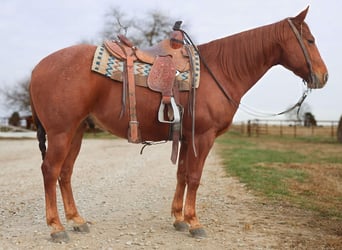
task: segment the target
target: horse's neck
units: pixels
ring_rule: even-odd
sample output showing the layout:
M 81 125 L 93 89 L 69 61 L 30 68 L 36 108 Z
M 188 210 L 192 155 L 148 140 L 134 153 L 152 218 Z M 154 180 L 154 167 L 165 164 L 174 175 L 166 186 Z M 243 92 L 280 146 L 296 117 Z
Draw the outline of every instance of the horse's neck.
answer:
M 208 65 L 213 68 L 215 73 L 222 83 L 233 96 L 236 101 L 239 101 L 240 99 L 272 66 L 278 63 L 280 55 L 279 40 L 280 28 L 281 22 L 274 24 L 265 26 L 213 41 L 207 44 L 202 45 L 201 50 L 202 55 L 207 60 L 208 58 Z

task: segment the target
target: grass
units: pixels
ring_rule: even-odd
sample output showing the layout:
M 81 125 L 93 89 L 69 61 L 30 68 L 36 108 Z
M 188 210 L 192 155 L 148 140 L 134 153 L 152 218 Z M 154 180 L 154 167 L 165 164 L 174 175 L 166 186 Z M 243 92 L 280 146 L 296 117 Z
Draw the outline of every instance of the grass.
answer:
M 269 199 L 282 202 L 290 202 L 295 205 L 307 209 L 314 210 L 325 216 L 332 216 L 342 219 L 342 153 L 342 145 L 334 142 L 319 138 L 311 139 L 273 136 L 253 137 L 242 136 L 236 133 L 229 132 L 219 138 L 217 141 L 222 159 L 228 174 L 239 178 L 241 182 L 245 183 L 247 187 L 256 193 Z
M 83 138 L 86 139 L 115 139 L 119 138 L 114 135 L 106 131 L 99 130 L 101 131 L 97 131 L 94 133 L 92 132 L 88 132 L 84 134 Z

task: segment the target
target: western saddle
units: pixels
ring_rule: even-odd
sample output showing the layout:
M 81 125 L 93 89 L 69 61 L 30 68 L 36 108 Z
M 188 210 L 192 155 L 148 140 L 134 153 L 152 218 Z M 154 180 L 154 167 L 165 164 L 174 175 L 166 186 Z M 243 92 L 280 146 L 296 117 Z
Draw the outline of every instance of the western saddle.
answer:
M 104 45 L 109 52 L 115 57 L 124 62 L 122 111 L 121 117 L 125 111 L 126 105 L 127 88 L 128 89 L 129 113 L 130 118 L 128 132 L 128 141 L 134 143 L 142 143 L 136 112 L 135 82 L 134 79 L 134 61 L 140 61 L 152 65 L 147 80 L 148 87 L 153 91 L 160 92 L 162 96 L 158 114 L 158 122 L 169 123 L 171 126 L 173 144 L 172 147 L 171 161 L 175 164 L 178 156 L 178 146 L 181 132 L 181 108 L 178 104 L 178 87 L 175 83 L 175 79 L 177 72 L 182 72 L 190 70 L 190 63 L 188 53 L 184 46 L 184 34 L 180 28 L 182 21 L 177 21 L 174 26 L 170 38 L 162 41 L 156 45 L 147 49 L 138 49 L 128 38 L 123 35 L 118 35 L 118 40 L 112 41 L 105 41 Z

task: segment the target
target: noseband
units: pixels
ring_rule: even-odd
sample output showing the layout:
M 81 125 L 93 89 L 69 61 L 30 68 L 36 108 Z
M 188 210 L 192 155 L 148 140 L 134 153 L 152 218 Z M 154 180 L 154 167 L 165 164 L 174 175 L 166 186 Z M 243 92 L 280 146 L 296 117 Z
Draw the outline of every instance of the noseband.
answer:
M 307 65 L 309 69 L 311 81 L 313 82 L 314 81 L 314 77 L 311 60 L 310 59 L 309 54 L 302 38 L 302 35 L 295 26 L 290 18 L 288 19 L 287 19 L 289 24 L 293 31 L 302 49 Z

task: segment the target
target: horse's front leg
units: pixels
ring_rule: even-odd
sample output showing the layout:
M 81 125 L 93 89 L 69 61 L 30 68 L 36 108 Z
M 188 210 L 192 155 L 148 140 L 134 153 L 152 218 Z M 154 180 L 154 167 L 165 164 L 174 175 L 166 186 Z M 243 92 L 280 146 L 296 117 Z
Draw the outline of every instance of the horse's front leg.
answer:
M 212 133 L 207 133 L 207 134 L 199 136 L 195 139 L 196 148 L 198 153 L 197 157 L 194 156 L 193 150 L 189 143 L 185 144 L 184 151 L 181 151 L 178 168 L 177 177 L 177 186 L 172 208 L 173 213 L 176 218 L 175 224 L 183 228 L 184 223 L 190 224 L 190 231 L 191 235 L 197 238 L 201 238 L 206 237 L 206 233 L 199 221 L 199 220 L 196 214 L 196 197 L 202 174 L 204 163 L 209 152 L 213 144 L 215 137 Z M 187 187 L 183 217 L 181 216 L 180 209 L 182 206 L 185 187 L 185 183 Z
M 178 164 L 177 177 L 177 183 L 173 201 L 172 205 L 172 209 L 171 213 L 175 218 L 174 226 L 177 231 L 187 231 L 190 229 L 189 228 L 188 224 L 184 221 L 183 210 L 183 206 L 184 196 L 186 184 L 186 161 L 187 151 L 188 145 L 186 141 L 183 141 L 181 145 Z

